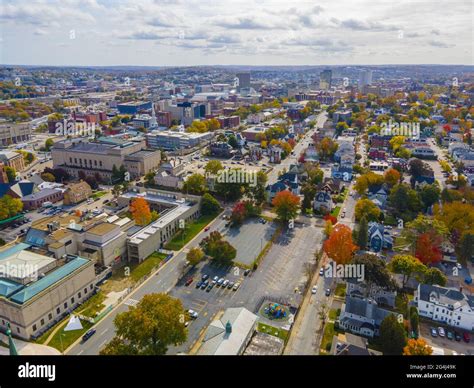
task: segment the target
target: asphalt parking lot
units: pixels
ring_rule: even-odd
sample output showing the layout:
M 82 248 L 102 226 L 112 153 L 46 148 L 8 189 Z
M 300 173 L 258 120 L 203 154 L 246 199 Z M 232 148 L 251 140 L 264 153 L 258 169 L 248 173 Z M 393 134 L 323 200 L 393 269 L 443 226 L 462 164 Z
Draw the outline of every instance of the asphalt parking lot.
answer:
M 452 328 L 433 321 L 434 322 L 420 322 L 420 337 L 424 338 L 429 345 L 435 348 L 439 348 L 443 349 L 445 355 L 461 354 L 468 355 L 474 355 L 474 345 L 472 332 L 470 335 L 471 339 L 470 343 L 466 343 L 461 337 L 461 341 L 451 340 L 448 339 L 447 336 L 443 337 L 438 336 L 433 338 L 430 331 L 432 327 L 436 329 L 439 327 L 443 327 L 446 332 L 449 331 L 453 332 L 456 331 L 462 336 L 464 331 L 457 329 L 456 330 Z
M 250 267 L 269 240 L 270 241 L 277 227 L 271 222 L 262 223 L 258 218 L 253 218 L 248 220 L 238 227 L 233 227 L 228 229 L 225 234 L 226 240 L 237 249 L 236 262 Z

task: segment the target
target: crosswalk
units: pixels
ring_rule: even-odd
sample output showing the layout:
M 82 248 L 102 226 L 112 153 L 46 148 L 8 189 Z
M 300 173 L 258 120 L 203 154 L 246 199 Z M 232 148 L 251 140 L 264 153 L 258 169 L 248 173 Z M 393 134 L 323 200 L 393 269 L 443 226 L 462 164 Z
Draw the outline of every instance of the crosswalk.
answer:
M 133 299 L 129 298 L 131 299 L 126 300 L 124 303 L 125 305 L 135 307 L 139 302 L 139 300 Z

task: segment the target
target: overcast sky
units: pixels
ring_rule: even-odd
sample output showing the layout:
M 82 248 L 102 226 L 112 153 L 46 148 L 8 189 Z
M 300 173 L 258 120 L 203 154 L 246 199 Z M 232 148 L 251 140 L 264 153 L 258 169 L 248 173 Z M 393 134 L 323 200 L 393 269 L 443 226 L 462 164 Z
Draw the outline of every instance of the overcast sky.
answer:
M 473 2 L 469 0 L 446 0 L 398 1 L 376 0 L 285 1 L 277 0 L 51 0 L 0 0 L 0 64 L 52 65 L 185 65 L 228 64 L 263 65 L 374 64 L 473 64 Z

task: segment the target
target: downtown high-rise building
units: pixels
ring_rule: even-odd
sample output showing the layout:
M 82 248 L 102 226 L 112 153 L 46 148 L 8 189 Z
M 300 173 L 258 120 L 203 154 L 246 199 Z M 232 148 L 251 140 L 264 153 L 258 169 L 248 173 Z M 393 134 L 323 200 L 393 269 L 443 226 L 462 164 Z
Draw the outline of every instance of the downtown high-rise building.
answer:
M 325 90 L 326 90 L 330 89 L 331 85 L 332 75 L 332 71 L 329 69 L 324 69 L 320 74 L 320 80 L 319 85 L 320 89 Z
M 251 78 L 250 76 L 250 72 L 240 72 L 242 73 L 237 73 L 236 76 L 238 78 L 239 82 L 239 89 L 248 88 L 250 88 L 250 82 Z
M 372 83 L 372 70 L 361 70 L 361 72 L 359 74 L 359 80 L 358 84 L 359 90 L 362 90 L 365 86 L 373 84 Z

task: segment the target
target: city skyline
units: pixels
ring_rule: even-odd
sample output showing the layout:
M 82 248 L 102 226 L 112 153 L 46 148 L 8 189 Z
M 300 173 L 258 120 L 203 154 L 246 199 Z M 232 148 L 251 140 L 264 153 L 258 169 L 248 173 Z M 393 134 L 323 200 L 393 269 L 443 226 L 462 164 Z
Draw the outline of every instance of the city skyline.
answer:
M 280 1 L 234 1 L 223 5 L 210 2 L 152 0 L 128 1 L 67 0 L 63 1 L 4 1 L 1 6 L 0 63 L 6 64 L 49 66 L 141 66 L 272 65 L 323 65 L 446 64 L 473 65 L 472 36 L 472 4 L 468 1 L 444 2 L 432 4 L 426 1 L 390 3 L 365 1 L 332 3 L 328 1 L 306 2 L 288 5 Z

